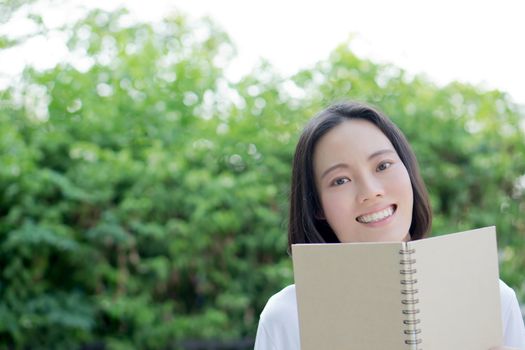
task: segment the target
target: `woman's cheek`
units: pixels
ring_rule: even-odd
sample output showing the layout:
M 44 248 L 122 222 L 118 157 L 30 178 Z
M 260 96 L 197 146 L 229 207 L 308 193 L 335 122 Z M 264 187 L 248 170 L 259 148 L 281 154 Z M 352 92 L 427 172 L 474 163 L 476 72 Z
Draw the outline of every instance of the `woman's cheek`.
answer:
M 345 221 L 351 217 L 350 212 L 349 204 L 351 200 L 348 195 L 345 191 L 334 191 L 325 194 L 322 198 L 322 203 L 324 215 L 325 218 L 334 231 L 336 231 L 341 227 L 345 225 Z

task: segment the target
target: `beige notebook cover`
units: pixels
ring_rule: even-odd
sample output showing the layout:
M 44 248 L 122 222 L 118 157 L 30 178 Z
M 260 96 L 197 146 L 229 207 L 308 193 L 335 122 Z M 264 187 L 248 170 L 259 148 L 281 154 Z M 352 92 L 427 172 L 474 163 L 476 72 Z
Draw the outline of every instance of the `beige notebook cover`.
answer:
M 301 349 L 370 349 L 479 350 L 502 344 L 503 339 L 500 306 L 497 247 L 495 227 L 485 228 L 409 242 L 321 244 L 300 244 L 292 246 L 293 259 L 300 329 Z

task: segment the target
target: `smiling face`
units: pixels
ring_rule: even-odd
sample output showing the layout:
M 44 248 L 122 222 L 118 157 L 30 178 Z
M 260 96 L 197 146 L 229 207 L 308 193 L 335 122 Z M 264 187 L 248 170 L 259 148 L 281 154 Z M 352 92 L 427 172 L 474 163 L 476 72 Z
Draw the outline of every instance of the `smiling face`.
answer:
M 360 119 L 350 119 L 338 125 L 323 135 L 316 145 L 313 156 L 313 163 L 316 186 L 323 212 L 318 214 L 326 220 L 341 242 L 359 242 L 400 241 L 409 239 L 409 229 L 412 221 L 413 193 L 410 178 L 406 168 L 388 138 L 373 123 Z

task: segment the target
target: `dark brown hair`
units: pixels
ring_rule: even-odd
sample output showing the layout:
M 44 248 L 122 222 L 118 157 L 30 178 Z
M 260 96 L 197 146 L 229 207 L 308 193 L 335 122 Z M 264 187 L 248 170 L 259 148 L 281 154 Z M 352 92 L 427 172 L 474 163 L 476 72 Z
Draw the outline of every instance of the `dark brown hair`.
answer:
M 427 191 L 419 172 L 419 168 L 415 155 L 404 135 L 394 123 L 380 111 L 368 105 L 354 102 L 346 102 L 332 105 L 321 112 L 307 124 L 299 139 L 294 156 L 291 185 L 288 236 L 288 250 L 291 254 L 291 244 L 302 243 L 334 243 L 340 241 L 325 219 L 320 219 L 318 214 L 323 212 L 314 180 L 313 155 L 315 147 L 320 138 L 330 130 L 348 119 L 362 119 L 370 122 L 380 129 L 385 136 L 389 139 L 408 172 L 412 185 L 414 201 L 411 226 L 409 230 L 411 241 L 423 238 L 431 226 L 432 214 Z

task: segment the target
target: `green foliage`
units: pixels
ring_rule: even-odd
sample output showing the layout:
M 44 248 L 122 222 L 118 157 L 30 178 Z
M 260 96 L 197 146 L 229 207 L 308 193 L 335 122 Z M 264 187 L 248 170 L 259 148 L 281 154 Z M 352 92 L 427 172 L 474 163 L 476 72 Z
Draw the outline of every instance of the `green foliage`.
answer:
M 340 99 L 356 99 L 374 103 L 390 115 L 406 134 L 418 156 L 435 212 L 433 231 L 437 234 L 485 225 L 497 225 L 500 242 L 502 276 L 525 301 L 523 280 L 525 236 L 524 144 L 523 113 L 503 92 L 480 91 L 470 85 L 455 83 L 440 88 L 420 76 L 412 77 L 398 67 L 377 64 L 355 56 L 347 43 L 337 48 L 328 59 L 290 79 L 282 79 L 264 62 L 236 84 L 225 79 L 224 69 L 235 53 L 226 34 L 209 21 L 190 23 L 185 17 L 170 17 L 158 24 L 128 23 L 125 11 L 110 13 L 96 10 L 66 31 L 70 50 L 82 59 L 42 72 L 27 68 L 19 85 L 0 91 L 0 343 L 17 348 L 72 348 L 103 341 L 109 349 L 158 349 L 189 339 L 236 339 L 254 335 L 259 313 L 270 295 L 293 281 L 290 260 L 286 254 L 286 220 L 291 158 L 296 140 L 303 124 L 328 103 Z

